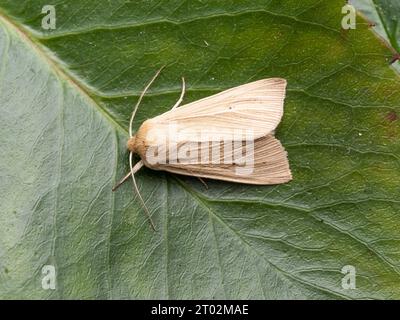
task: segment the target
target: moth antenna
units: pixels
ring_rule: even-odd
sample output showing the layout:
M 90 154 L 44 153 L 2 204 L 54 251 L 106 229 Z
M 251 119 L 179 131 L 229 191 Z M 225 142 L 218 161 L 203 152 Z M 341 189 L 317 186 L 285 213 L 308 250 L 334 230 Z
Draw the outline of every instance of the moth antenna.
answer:
M 165 66 L 162 66 L 153 77 L 151 80 L 144 89 L 141 94 L 138 100 L 132 113 L 129 125 L 129 136 L 132 137 L 132 127 L 134 118 L 138 108 L 141 102 L 143 97 L 151 85 L 156 79 L 162 70 Z
M 144 201 L 140 193 L 134 176 L 133 157 L 133 152 L 130 152 L 129 157 L 129 161 L 131 172 L 130 172 L 132 177 L 134 189 L 139 198 L 143 208 L 144 208 L 145 211 L 153 231 L 157 231 L 156 230 L 154 223 L 152 219 L 149 211 L 146 206 Z
M 179 106 L 183 100 L 185 93 L 185 80 L 183 76 L 182 78 L 182 89 L 181 94 L 179 99 L 172 108 L 171 110 L 173 110 Z

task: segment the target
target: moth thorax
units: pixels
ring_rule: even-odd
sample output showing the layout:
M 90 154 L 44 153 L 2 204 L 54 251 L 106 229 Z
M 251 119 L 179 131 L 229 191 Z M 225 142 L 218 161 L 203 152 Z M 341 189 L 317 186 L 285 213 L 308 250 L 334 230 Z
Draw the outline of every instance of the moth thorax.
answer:
M 133 137 L 130 137 L 127 143 L 127 147 L 131 152 L 135 152 L 136 147 L 135 146 L 136 140 L 136 136 L 131 136 Z

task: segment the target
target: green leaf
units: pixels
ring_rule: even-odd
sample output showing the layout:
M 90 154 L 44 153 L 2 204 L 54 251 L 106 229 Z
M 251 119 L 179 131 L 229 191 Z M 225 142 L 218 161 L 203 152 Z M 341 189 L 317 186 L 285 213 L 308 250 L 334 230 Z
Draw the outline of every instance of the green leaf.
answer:
M 366 17 L 368 18 L 371 23 L 373 30 L 389 44 L 393 47 L 395 53 L 400 54 L 400 26 L 399 21 L 400 3 L 396 0 L 351 0 L 352 4 Z M 398 61 L 394 65 L 397 70 L 400 71 L 400 67 Z
M 0 0 L 0 147 L 0 298 L 254 298 L 283 299 L 400 298 L 400 259 L 398 231 L 400 227 L 400 139 L 400 91 L 399 76 L 388 66 L 393 54 L 374 35 L 359 17 L 356 30 L 341 30 L 343 1 L 296 0 L 154 1 L 55 1 L 57 24 L 56 30 L 42 30 L 42 8 L 47 1 L 36 0 L 26 1 Z M 169 110 L 179 96 L 181 75 L 188 81 L 187 102 L 254 80 L 271 77 L 285 77 L 289 83 L 284 119 L 276 134 L 287 149 L 294 177 L 292 183 L 276 186 L 248 186 L 208 180 L 208 190 L 197 179 L 143 169 L 137 176 L 139 187 L 159 230 L 152 232 L 129 182 L 113 194 L 110 187 L 128 171 L 126 144 L 129 116 L 140 92 L 161 65 L 167 65 L 141 106 L 135 124 L 135 129 L 146 119 Z M 56 290 L 43 290 L 42 267 L 50 264 L 56 269 Z M 356 290 L 342 288 L 342 267 L 352 265 L 356 271 Z

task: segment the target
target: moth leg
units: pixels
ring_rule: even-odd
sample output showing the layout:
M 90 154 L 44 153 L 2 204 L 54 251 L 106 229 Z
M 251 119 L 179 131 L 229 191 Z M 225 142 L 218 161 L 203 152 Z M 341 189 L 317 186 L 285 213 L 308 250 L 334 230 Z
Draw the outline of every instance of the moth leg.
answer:
M 197 178 L 205 187 L 207 190 L 209 189 L 207 184 L 206 183 L 201 177 L 197 176 L 195 176 L 194 172 L 188 169 L 187 169 L 192 175 L 193 176 Z
M 172 108 L 171 110 L 173 110 L 179 106 L 183 100 L 185 92 L 185 81 L 183 76 L 182 79 L 182 91 L 179 99 Z
M 112 189 L 112 191 L 114 191 L 124 183 L 131 177 L 132 173 L 130 170 L 129 173 L 116 184 Z M 134 173 L 138 172 L 143 166 L 144 165 L 142 160 L 138 161 L 133 168 Z
M 200 177 L 196 177 L 204 186 L 208 191 L 209 188 L 206 182 Z

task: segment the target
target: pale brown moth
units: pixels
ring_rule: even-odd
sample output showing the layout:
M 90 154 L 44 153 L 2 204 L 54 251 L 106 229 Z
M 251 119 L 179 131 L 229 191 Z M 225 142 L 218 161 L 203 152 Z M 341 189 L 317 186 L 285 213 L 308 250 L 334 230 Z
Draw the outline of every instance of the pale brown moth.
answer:
M 225 91 L 179 107 L 183 99 L 185 91 L 185 81 L 182 77 L 182 94 L 171 110 L 151 119 L 146 120 L 134 135 L 132 131 L 132 124 L 139 105 L 144 95 L 161 71 L 160 69 L 145 88 L 141 94 L 131 116 L 129 128 L 129 139 L 127 143 L 131 171 L 117 185 L 114 190 L 126 180 L 132 177 L 134 189 L 138 196 L 147 214 L 153 229 L 156 229 L 140 193 L 133 175 L 144 166 L 156 170 L 161 170 L 184 175 L 221 180 L 239 183 L 261 185 L 279 184 L 289 182 L 292 178 L 286 152 L 280 142 L 274 136 L 274 131 L 280 122 L 283 115 L 283 108 L 286 91 L 286 79 L 274 78 L 260 80 L 229 89 Z M 252 166 L 245 174 L 238 174 L 238 170 L 243 164 L 243 146 L 249 141 L 244 135 L 231 135 L 235 132 L 252 132 L 251 152 Z M 178 157 L 182 146 L 191 153 L 186 152 L 184 161 Z M 153 162 L 154 157 L 158 157 L 162 154 L 166 156 L 166 161 Z M 133 165 L 133 154 L 138 154 L 142 160 Z M 215 153 L 218 157 L 212 161 L 200 161 L 207 160 Z M 221 148 L 221 137 L 228 148 Z M 175 154 L 172 150 L 171 145 L 175 146 Z M 231 163 L 225 159 L 234 159 Z M 235 159 L 234 154 L 240 154 Z M 204 154 L 204 159 L 199 156 Z M 173 155 L 175 161 L 171 161 Z

